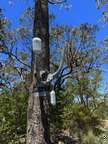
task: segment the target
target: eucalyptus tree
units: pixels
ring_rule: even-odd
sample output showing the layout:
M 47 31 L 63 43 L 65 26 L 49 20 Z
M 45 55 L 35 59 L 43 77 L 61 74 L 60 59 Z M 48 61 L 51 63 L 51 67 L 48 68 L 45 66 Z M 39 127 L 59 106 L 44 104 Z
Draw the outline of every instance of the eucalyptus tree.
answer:
M 30 90 L 31 94 L 30 98 L 29 96 L 28 113 L 27 134 L 27 144 L 50 144 L 49 128 L 48 121 L 48 103 L 49 95 L 47 94 L 44 96 L 38 97 L 40 96 L 35 96 L 34 92 L 38 90 L 39 90 L 39 86 L 41 82 L 41 79 L 39 75 L 39 71 L 44 71 L 47 75 L 49 72 L 49 59 L 50 55 L 49 42 L 49 18 L 48 3 L 53 4 L 59 4 L 65 2 L 64 0 L 48 0 L 37 0 L 35 1 L 34 18 L 33 33 L 33 37 L 39 37 L 42 41 L 42 49 L 41 54 L 36 56 L 32 49 L 32 82 Z M 47 85 L 46 84 L 42 86 L 45 91 L 49 91 L 49 89 Z M 47 77 L 45 75 L 44 79 L 45 81 Z
M 20 82 L 25 79 L 24 78 L 23 76 L 27 73 L 26 72 L 30 71 L 31 68 L 30 63 L 28 57 L 30 57 L 28 50 L 28 47 L 26 51 L 23 49 L 24 47 L 22 43 L 22 49 L 20 48 L 19 43 L 21 42 L 20 39 L 24 39 L 25 34 L 28 38 L 28 34 L 27 36 L 29 29 L 27 32 L 24 28 L 18 27 L 20 28 L 13 29 L 11 26 L 11 20 L 7 19 L 3 13 L 5 11 L 1 10 L 0 13 L 0 28 L 1 26 L 0 33 L 0 62 L 1 66 L 0 70 L 0 74 L 1 90 L 4 86 L 11 90 L 14 86 L 15 87 L 17 82 Z
M 60 135 L 61 137 L 61 133 L 64 134 L 64 130 L 68 130 L 66 131 L 69 132 L 70 136 L 72 136 L 76 133 L 77 134 L 81 132 L 87 132 L 88 127 L 91 128 L 95 129 L 95 126 L 99 125 L 97 115 L 95 115 L 95 111 L 97 111 L 100 102 L 98 101 L 102 95 L 99 91 L 100 86 L 101 88 L 102 72 L 101 68 L 103 61 L 104 57 L 103 50 L 98 45 L 96 39 L 96 33 L 98 29 L 99 28 L 95 25 L 90 24 L 86 23 L 76 27 L 62 26 L 57 26 L 52 28 L 52 33 L 50 34 L 51 38 L 56 42 L 52 43 L 52 47 L 59 48 L 62 52 L 62 48 L 67 47 L 68 47 L 67 52 L 65 56 L 65 63 L 61 72 L 56 82 L 55 83 L 55 88 L 57 95 L 57 104 L 54 113 L 53 111 L 53 116 L 51 117 L 54 124 L 53 126 L 54 130 L 54 133 L 56 133 L 55 138 L 56 136 L 57 140 Z M 93 124 L 92 122 L 93 118 L 95 122 Z M 57 63 L 57 61 L 55 61 L 55 66 Z M 58 59 L 58 54 L 57 57 Z M 89 123 L 90 120 L 90 125 Z
M 25 87 L 23 84 L 22 79 L 20 80 L 18 80 L 22 77 L 23 78 L 21 72 L 22 74 L 23 69 L 26 69 L 29 65 L 29 70 L 30 68 L 29 64 L 27 64 L 26 53 L 19 53 L 23 50 L 21 48 L 19 51 L 19 48 L 17 44 L 19 29 L 15 29 L 14 31 L 11 27 L 10 18 L 9 20 L 5 17 L 4 12 L 4 11 L 0 9 L 0 97 L 1 95 L 0 102 L 0 108 L 1 106 L 0 115 L 0 126 L 1 124 L 0 133 L 0 139 L 1 143 L 9 143 L 13 141 L 13 142 L 20 141 L 20 137 L 22 137 L 25 135 L 26 123 L 26 118 L 27 98 L 28 96 L 27 92 L 28 90 L 26 89 L 25 91 Z M 23 106 L 21 106 L 21 102 L 22 103 L 24 102 Z M 18 88 L 18 84 L 20 83 L 20 85 Z M 19 88 L 21 93 L 17 92 L 19 91 Z

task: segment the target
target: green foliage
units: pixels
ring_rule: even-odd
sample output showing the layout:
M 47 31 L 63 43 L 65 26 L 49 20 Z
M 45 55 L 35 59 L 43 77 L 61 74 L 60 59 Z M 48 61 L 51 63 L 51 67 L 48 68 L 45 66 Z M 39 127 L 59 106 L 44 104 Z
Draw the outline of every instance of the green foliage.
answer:
M 65 64 L 68 68 L 64 67 L 59 77 L 55 87 L 56 91 L 57 99 L 57 104 L 55 109 L 54 107 L 51 113 L 51 117 L 53 136 L 56 132 L 55 139 L 55 141 L 57 141 L 63 137 L 63 135 L 68 137 L 72 139 L 77 138 L 77 142 L 78 141 L 83 144 L 83 136 L 85 137 L 85 141 L 84 143 L 93 143 L 92 138 L 95 139 L 94 143 L 98 141 L 98 137 L 95 136 L 102 134 L 100 129 L 101 119 L 106 118 L 105 109 L 104 94 L 100 94 L 99 88 L 101 87 L 102 77 L 102 73 L 101 66 L 103 62 L 104 56 L 102 53 L 101 49 L 97 46 L 95 37 L 95 33 L 98 29 L 97 26 L 88 24 L 82 24 L 78 27 L 67 27 L 63 26 L 52 28 L 53 30 L 51 34 L 51 39 L 57 39 L 56 43 L 58 44 L 56 46 L 54 42 L 54 47 L 59 46 L 60 50 L 64 45 L 64 47 L 68 47 Z M 66 44 L 62 42 L 67 42 L 67 46 Z M 68 134 L 64 132 L 67 130 Z M 66 79 L 63 81 L 63 78 Z M 55 63 L 57 64 L 57 60 Z M 64 85 L 63 83 L 65 81 Z M 58 61 L 58 56 L 57 59 Z M 69 73 L 69 78 L 68 76 Z
M 82 139 L 82 143 L 85 144 L 107 144 L 108 142 L 108 132 L 107 131 L 102 134 L 99 136 L 94 135 L 93 131 L 91 130 L 89 130 L 87 134 L 83 135 Z
M 75 139 L 82 144 L 98 144 L 96 143 L 102 144 L 106 141 L 108 140 L 103 138 L 103 137 L 105 134 L 103 130 L 101 128 L 101 121 L 104 117 L 105 118 L 107 117 L 102 115 L 105 115 L 106 111 L 105 112 L 105 107 L 107 108 L 103 102 L 101 105 L 101 101 L 95 101 L 97 108 L 95 108 L 95 111 L 91 105 L 92 101 L 94 101 L 92 98 L 90 101 L 90 105 L 86 106 L 86 105 L 80 103 L 77 99 L 76 91 L 75 86 L 73 86 L 70 80 L 67 82 L 67 86 L 66 86 L 64 91 L 59 91 L 57 94 L 57 104 L 55 108 L 53 106 L 53 111 L 51 111 L 51 124 L 52 136 L 56 143 L 56 141 L 58 141 L 64 138 L 60 138 L 67 136 L 73 140 Z M 95 90 L 94 93 L 91 93 L 95 95 Z
M 83 142 L 81 143 L 86 144 L 98 144 L 99 142 L 99 138 L 95 136 L 91 130 L 89 130 L 87 134 L 83 136 L 82 140 L 83 138 Z
M 14 91 L 12 95 L 8 92 L 10 91 L 6 91 L 1 94 L 0 95 L 0 128 L 0 143 L 3 144 L 15 144 L 19 142 L 24 138 L 25 138 L 26 128 L 26 124 L 27 118 L 26 114 L 27 110 L 27 105 L 28 95 L 23 84 L 21 84 L 15 88 L 14 87 Z

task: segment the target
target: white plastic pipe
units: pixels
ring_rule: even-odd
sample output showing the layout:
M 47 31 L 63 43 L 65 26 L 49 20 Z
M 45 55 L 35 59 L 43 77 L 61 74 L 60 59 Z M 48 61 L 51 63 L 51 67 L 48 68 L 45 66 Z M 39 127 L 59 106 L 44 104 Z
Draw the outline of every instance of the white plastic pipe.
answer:
M 65 55 L 67 49 L 65 48 L 64 47 L 62 56 L 59 67 L 56 72 L 52 73 L 54 74 L 49 73 L 48 75 L 47 82 L 49 82 L 55 78 L 57 77 L 57 76 L 60 72 L 63 66 Z

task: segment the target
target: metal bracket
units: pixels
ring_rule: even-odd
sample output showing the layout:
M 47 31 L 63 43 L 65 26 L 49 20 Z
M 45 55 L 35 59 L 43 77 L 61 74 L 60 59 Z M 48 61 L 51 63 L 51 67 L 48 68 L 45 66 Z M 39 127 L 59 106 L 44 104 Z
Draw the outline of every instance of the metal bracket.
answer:
M 34 92 L 33 95 L 34 97 L 47 96 L 48 96 L 49 92 L 47 91 L 44 91 L 40 92 Z

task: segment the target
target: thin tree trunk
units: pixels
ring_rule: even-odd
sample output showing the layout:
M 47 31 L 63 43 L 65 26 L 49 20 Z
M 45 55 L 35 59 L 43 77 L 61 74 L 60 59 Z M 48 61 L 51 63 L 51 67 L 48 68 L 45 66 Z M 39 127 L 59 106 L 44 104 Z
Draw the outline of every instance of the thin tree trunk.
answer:
M 41 53 L 36 53 L 32 52 L 32 82 L 30 92 L 31 96 L 30 94 L 28 105 L 28 109 L 27 126 L 27 144 L 51 144 L 50 139 L 49 133 L 48 118 L 48 99 L 49 95 L 48 94 L 45 96 L 36 96 L 35 94 L 38 90 L 39 92 L 41 87 L 42 91 L 48 91 L 48 89 L 46 85 L 42 85 L 40 81 L 39 71 L 42 70 L 49 71 L 49 23 L 48 4 L 48 0 L 36 0 L 35 5 L 35 13 L 34 22 L 33 33 L 33 37 L 37 37 L 41 38 L 42 42 L 42 49 Z

